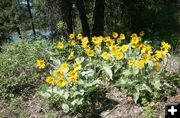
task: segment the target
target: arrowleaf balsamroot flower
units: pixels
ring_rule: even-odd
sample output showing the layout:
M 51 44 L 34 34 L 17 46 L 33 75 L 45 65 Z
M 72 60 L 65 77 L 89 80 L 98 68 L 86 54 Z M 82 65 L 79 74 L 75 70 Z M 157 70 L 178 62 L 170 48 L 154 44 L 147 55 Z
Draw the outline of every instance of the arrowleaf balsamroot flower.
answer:
M 62 72 L 59 70 L 58 70 L 54 72 L 54 76 L 58 78 L 62 77 L 63 76 L 63 72 Z
M 37 60 L 36 62 L 36 66 L 40 69 L 44 69 L 46 65 L 45 66 L 45 61 L 43 60 Z
M 76 36 L 72 33 L 73 34 L 69 34 L 69 38 L 72 39 Z
M 78 62 L 77 62 L 73 65 L 75 71 L 76 70 L 80 70 L 81 68 L 81 64 Z
M 116 60 L 120 60 L 123 59 L 124 56 L 123 55 L 121 52 L 119 52 L 115 54 L 115 56 Z
M 73 57 L 74 59 L 74 51 L 71 51 L 69 57 L 68 55 L 68 60 L 72 59 Z
M 121 50 L 123 51 L 121 52 L 126 52 L 128 49 L 127 45 L 122 45 Z
M 65 87 L 67 84 L 66 80 L 64 78 L 60 78 L 62 79 L 58 79 L 56 82 L 56 85 L 60 87 Z
M 77 84 L 77 80 L 78 74 L 75 70 L 72 70 L 68 72 L 69 80 L 70 78 L 71 82 L 75 84 L 76 82 Z
M 145 35 L 144 31 L 142 31 L 138 34 L 142 37 Z
M 60 68 L 62 72 L 65 72 L 68 68 L 68 64 L 67 63 L 63 63 L 63 65 L 62 63 Z
M 113 32 L 112 34 L 113 38 L 117 38 L 118 37 L 118 33 L 117 32 Z
M 77 36 L 77 39 L 81 40 L 82 38 L 82 34 L 80 32 Z
M 110 59 L 110 55 L 106 52 L 103 52 L 101 56 L 104 60 L 109 60 Z
M 64 47 L 64 46 L 63 42 L 58 42 L 57 47 L 59 49 L 63 49 Z
M 124 34 L 122 32 L 119 37 L 122 41 L 123 40 L 126 38 Z
M 90 57 L 94 56 L 94 50 L 89 49 L 88 51 L 87 49 L 87 55 Z
M 48 76 L 47 78 L 46 76 L 46 82 L 49 84 L 54 85 L 55 84 L 55 80 L 52 76 Z
M 72 46 L 76 45 L 76 41 L 75 40 L 71 40 L 71 44 Z

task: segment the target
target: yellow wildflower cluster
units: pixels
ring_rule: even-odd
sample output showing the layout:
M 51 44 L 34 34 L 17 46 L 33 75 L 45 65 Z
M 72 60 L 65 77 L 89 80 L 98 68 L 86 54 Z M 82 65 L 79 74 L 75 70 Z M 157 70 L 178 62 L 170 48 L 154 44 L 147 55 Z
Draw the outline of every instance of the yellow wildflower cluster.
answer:
M 81 64 L 80 62 L 76 62 L 75 64 L 74 62 L 73 69 L 69 71 L 69 65 L 66 63 L 62 63 L 59 69 L 54 71 L 53 75 L 49 76 L 46 77 L 46 82 L 51 85 L 55 85 L 60 87 L 64 87 L 68 85 L 68 82 L 71 82 L 75 84 L 78 82 L 78 70 L 82 69 L 81 68 Z M 68 75 L 68 79 L 67 77 L 66 75 Z
M 148 64 L 153 63 L 154 67 L 154 69 L 159 70 L 161 67 L 161 62 L 171 47 L 168 43 L 164 42 L 161 43 L 161 48 L 158 50 L 154 50 L 154 49 L 151 45 L 142 43 L 142 38 L 145 34 L 143 30 L 139 34 L 139 35 L 135 33 L 131 34 L 129 33 L 127 37 L 123 33 L 119 34 L 117 32 L 113 32 L 111 36 L 105 36 L 107 37 L 99 36 L 95 36 L 90 38 L 86 37 L 83 37 L 81 33 L 76 36 L 74 34 L 70 34 L 69 37 L 71 46 L 75 46 L 76 45 L 83 49 L 79 51 L 83 54 L 82 51 L 89 57 L 93 57 L 93 59 L 97 58 L 98 59 L 102 59 L 102 61 L 112 61 L 116 60 L 117 62 L 123 60 L 123 62 L 128 64 L 129 68 L 133 68 L 144 69 Z M 80 62 L 76 62 L 71 66 L 70 66 L 66 63 L 61 64 L 60 68 L 58 70 L 54 71 L 54 75 L 46 77 L 46 82 L 52 85 L 56 85 L 61 87 L 65 87 L 68 83 L 69 82 L 74 83 L 74 84 L 78 82 L 78 74 L 81 69 L 82 69 L 81 64 Z M 37 60 L 36 64 L 38 68 L 43 69 L 41 68 L 45 68 L 45 64 L 43 60 Z M 72 49 L 71 51 L 67 58 L 68 60 L 76 58 L 75 57 L 74 52 Z M 57 44 L 57 48 L 62 50 L 65 46 L 63 42 L 58 42 Z M 128 44 L 126 39 L 130 40 L 130 44 L 129 42 Z M 79 52 L 76 52 L 77 56 Z M 63 76 L 66 75 L 68 76 Z

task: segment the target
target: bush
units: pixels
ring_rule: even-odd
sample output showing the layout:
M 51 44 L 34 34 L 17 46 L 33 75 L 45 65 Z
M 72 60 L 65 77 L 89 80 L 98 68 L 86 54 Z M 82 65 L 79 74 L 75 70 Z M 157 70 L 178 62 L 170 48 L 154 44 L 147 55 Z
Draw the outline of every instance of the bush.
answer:
M 116 86 L 125 91 L 133 97 L 135 103 L 139 102 L 143 99 L 141 98 L 145 98 L 149 101 L 153 100 L 150 98 L 156 99 L 160 98 L 166 90 L 170 86 L 166 80 L 161 76 L 165 71 L 164 67 L 167 63 L 167 61 L 170 56 L 168 52 L 171 47 L 168 43 L 162 42 L 160 48 L 156 49 L 149 44 L 152 42 L 143 41 L 144 32 L 141 32 L 139 36 L 135 33 L 130 36 L 126 36 L 123 34 L 118 35 L 115 31 L 111 36 L 101 37 L 91 37 L 93 38 L 83 37 L 80 33 L 76 38 L 73 33 L 69 35 L 69 39 L 58 43 L 55 52 L 58 54 L 54 57 L 51 57 L 51 63 L 47 63 L 51 69 L 48 76 L 46 77 L 46 81 L 49 85 L 45 91 L 41 92 L 41 95 L 53 101 L 52 99 L 53 97 L 57 100 L 53 100 L 60 102 L 65 112 L 73 112 L 85 105 L 91 105 L 91 100 L 96 98 L 90 98 L 89 96 L 93 94 L 97 94 L 97 90 L 102 86 L 103 81 L 109 81 Z
M 25 37 L 22 39 L 17 40 L 19 41 L 9 43 L 2 46 L 2 50 L 0 54 L 0 63 L 1 61 L 0 68 L 0 96 L 2 96 L 5 98 L 11 98 L 16 96 L 17 95 L 25 94 L 27 95 L 35 90 L 35 88 L 41 84 L 42 83 L 41 78 L 40 79 L 42 73 L 37 73 L 37 70 L 34 64 L 35 63 L 37 59 L 41 59 L 43 58 L 46 62 L 46 59 L 48 59 L 50 54 L 47 52 L 52 48 L 50 47 L 49 47 L 47 42 L 43 41 L 42 41 L 40 37 L 36 37 L 39 40 L 33 41 L 31 37 Z

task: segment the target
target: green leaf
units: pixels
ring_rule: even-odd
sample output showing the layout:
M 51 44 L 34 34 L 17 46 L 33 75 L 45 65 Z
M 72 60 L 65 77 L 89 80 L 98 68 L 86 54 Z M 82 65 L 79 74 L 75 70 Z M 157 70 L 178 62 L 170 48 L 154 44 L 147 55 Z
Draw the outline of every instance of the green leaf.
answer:
M 94 75 L 94 71 L 91 69 L 89 69 L 89 70 L 81 72 L 80 73 L 81 75 L 86 77 L 90 77 Z
M 47 98 L 51 97 L 51 94 L 47 92 L 40 92 L 40 94 L 42 97 Z
M 160 80 L 154 80 L 153 82 L 153 86 L 157 89 L 159 90 L 161 86 Z
M 149 86 L 145 85 L 147 84 L 142 84 L 141 88 L 143 88 L 140 90 L 148 90 L 149 92 L 153 92 L 152 91 Z
M 132 71 L 134 75 L 137 75 L 139 73 L 139 69 L 135 68 L 133 68 L 133 71 Z
M 109 76 L 112 81 L 113 78 L 113 74 L 110 66 L 106 65 L 103 67 L 103 68 L 108 76 Z
M 77 57 L 75 61 L 81 63 L 84 61 L 84 57 L 78 57 L 78 59 Z
M 65 99 L 68 99 L 69 95 L 69 92 L 67 91 L 63 93 L 65 94 L 63 95 Z
M 67 113 L 69 112 L 69 108 L 68 104 L 64 104 L 63 102 L 62 107 L 62 108 L 66 114 Z
M 123 73 L 123 75 L 128 76 L 132 74 L 130 70 L 131 69 L 126 69 L 128 70 L 123 71 L 122 75 Z
M 137 103 L 137 99 L 138 100 L 140 95 L 139 90 L 133 93 L 133 99 L 135 103 Z

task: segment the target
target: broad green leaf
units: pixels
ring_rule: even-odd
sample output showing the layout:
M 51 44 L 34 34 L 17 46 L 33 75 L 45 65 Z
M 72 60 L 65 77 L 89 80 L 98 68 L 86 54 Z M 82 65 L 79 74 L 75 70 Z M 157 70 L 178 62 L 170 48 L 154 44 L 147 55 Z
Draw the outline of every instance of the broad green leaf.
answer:
M 108 76 L 109 76 L 112 81 L 113 78 L 113 74 L 110 66 L 106 65 L 103 67 L 103 68 Z
M 67 91 L 63 93 L 65 94 L 63 95 L 65 99 L 68 99 L 69 95 L 69 92 Z
M 159 90 L 161 86 L 160 80 L 154 80 L 153 83 L 154 87 Z
M 139 91 L 137 91 L 133 93 L 133 99 L 135 103 L 137 103 L 137 99 L 138 100 L 140 95 Z
M 153 92 L 152 91 L 149 86 L 145 85 L 147 84 L 142 84 L 141 89 L 142 90 L 148 90 L 149 92 Z
M 89 70 L 81 72 L 80 73 L 82 76 L 89 77 L 94 75 L 94 71 L 91 69 L 89 69 Z
M 123 75 L 128 76 L 132 74 L 130 70 L 131 69 L 126 69 L 128 70 L 123 71 L 122 75 L 123 73 Z
M 51 94 L 47 92 L 40 92 L 40 94 L 42 97 L 47 98 L 51 97 Z
M 139 69 L 135 68 L 133 68 L 133 71 L 132 71 L 134 75 L 137 75 L 139 73 Z
M 69 108 L 68 104 L 64 104 L 63 102 L 62 107 L 62 108 L 66 114 L 67 113 L 69 112 Z
M 75 61 L 81 63 L 84 61 L 84 57 L 78 57 L 78 59 L 77 57 Z

